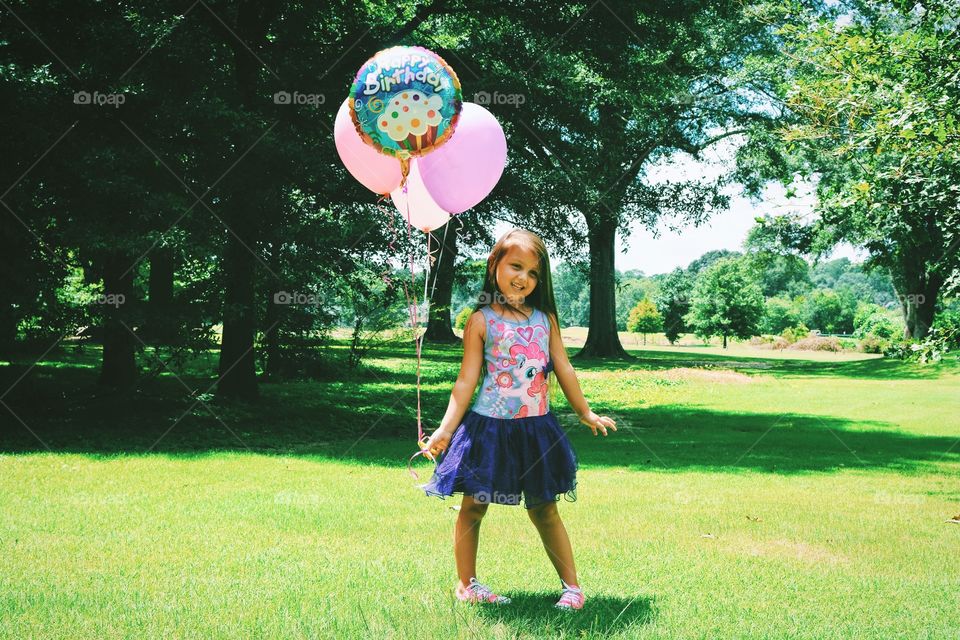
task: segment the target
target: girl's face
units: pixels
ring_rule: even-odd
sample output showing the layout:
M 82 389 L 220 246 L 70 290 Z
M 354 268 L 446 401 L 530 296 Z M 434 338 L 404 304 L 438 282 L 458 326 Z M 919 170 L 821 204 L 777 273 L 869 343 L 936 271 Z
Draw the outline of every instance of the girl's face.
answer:
M 496 273 L 496 283 L 499 290 L 512 306 L 521 306 L 525 303 L 525 299 L 532 294 L 539 282 L 540 274 L 540 265 L 538 255 L 529 249 L 517 245 L 510 247 L 497 266 Z

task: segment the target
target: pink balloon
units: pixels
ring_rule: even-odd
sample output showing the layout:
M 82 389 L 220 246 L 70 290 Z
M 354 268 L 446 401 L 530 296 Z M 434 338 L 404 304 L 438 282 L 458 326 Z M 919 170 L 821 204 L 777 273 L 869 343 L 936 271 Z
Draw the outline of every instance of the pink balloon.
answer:
M 440 147 L 419 159 L 423 183 L 437 205 L 444 210 L 456 214 L 461 213 L 474 206 L 487 197 L 501 177 L 506 162 L 507 146 L 504 132 L 496 119 L 489 111 L 474 103 L 464 102 L 457 127 L 450 139 Z
M 400 164 L 397 159 L 380 153 L 364 142 L 356 130 L 351 118 L 348 101 L 344 101 L 337 114 L 334 127 L 335 144 L 340 157 L 350 174 L 367 188 L 378 194 L 387 194 L 394 190 L 402 180 Z
M 405 185 L 394 190 L 391 194 L 394 204 L 404 220 L 408 221 L 414 227 L 424 232 L 428 232 L 441 227 L 449 221 L 451 214 L 438 206 L 425 187 L 421 178 L 420 164 L 422 158 L 410 160 L 410 171 Z

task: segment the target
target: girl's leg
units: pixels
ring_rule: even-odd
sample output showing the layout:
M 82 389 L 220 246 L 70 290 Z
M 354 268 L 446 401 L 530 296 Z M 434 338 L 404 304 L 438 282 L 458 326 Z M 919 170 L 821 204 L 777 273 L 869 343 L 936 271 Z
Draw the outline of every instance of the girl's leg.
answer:
M 572 549 L 567 532 L 561 519 L 555 502 L 549 502 L 527 510 L 530 518 L 538 530 L 549 557 L 561 579 L 568 584 L 574 586 L 578 585 Z
M 476 561 L 479 539 L 479 531 L 480 525 L 489 505 L 485 503 L 478 503 L 470 496 L 464 495 L 455 528 L 454 550 L 458 575 L 462 587 L 468 586 L 471 578 L 476 576 Z

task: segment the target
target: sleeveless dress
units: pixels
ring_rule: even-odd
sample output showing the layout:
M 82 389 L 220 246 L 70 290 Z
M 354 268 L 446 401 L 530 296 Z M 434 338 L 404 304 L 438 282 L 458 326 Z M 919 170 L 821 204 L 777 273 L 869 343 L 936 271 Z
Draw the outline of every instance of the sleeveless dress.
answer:
M 476 399 L 452 437 L 447 449 L 438 456 L 438 464 L 430 481 L 420 487 L 428 495 L 442 498 L 458 493 L 471 496 L 479 503 L 520 505 L 521 496 L 527 509 L 558 499 L 563 494 L 570 501 L 576 500 L 576 482 L 577 458 L 564 431 L 549 408 L 548 387 L 552 363 L 549 358 L 550 323 L 545 313 L 536 308 L 528 320 L 516 321 L 501 317 L 488 306 L 480 308 L 486 323 L 486 336 L 484 348 L 484 376 Z

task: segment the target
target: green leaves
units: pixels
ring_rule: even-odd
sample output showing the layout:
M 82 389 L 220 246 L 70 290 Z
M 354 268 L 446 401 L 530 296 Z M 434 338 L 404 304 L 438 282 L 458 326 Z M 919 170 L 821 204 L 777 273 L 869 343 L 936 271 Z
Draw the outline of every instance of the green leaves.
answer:
M 811 173 L 819 173 L 817 219 L 808 226 L 814 246 L 825 250 L 843 241 L 868 249 L 873 263 L 890 269 L 901 295 L 928 302 L 904 307 L 911 333 L 926 332 L 943 282 L 960 269 L 960 258 L 951 229 L 950 212 L 960 208 L 960 200 L 950 186 L 960 183 L 960 134 L 953 111 L 960 100 L 960 42 L 944 35 L 952 30 L 957 18 L 942 5 L 926 6 L 922 17 L 884 1 L 865 0 L 847 8 L 849 19 L 839 24 L 834 17 L 793 9 L 788 12 L 789 27 L 783 30 L 789 63 L 786 75 L 793 80 L 786 92 L 788 106 L 797 114 L 796 122 L 783 134 L 781 143 L 794 147 Z
M 763 293 L 742 259 L 726 258 L 715 263 L 699 276 L 693 290 L 691 309 L 685 320 L 699 336 L 708 337 L 716 336 L 746 338 L 756 335 L 764 310 L 764 300 Z

